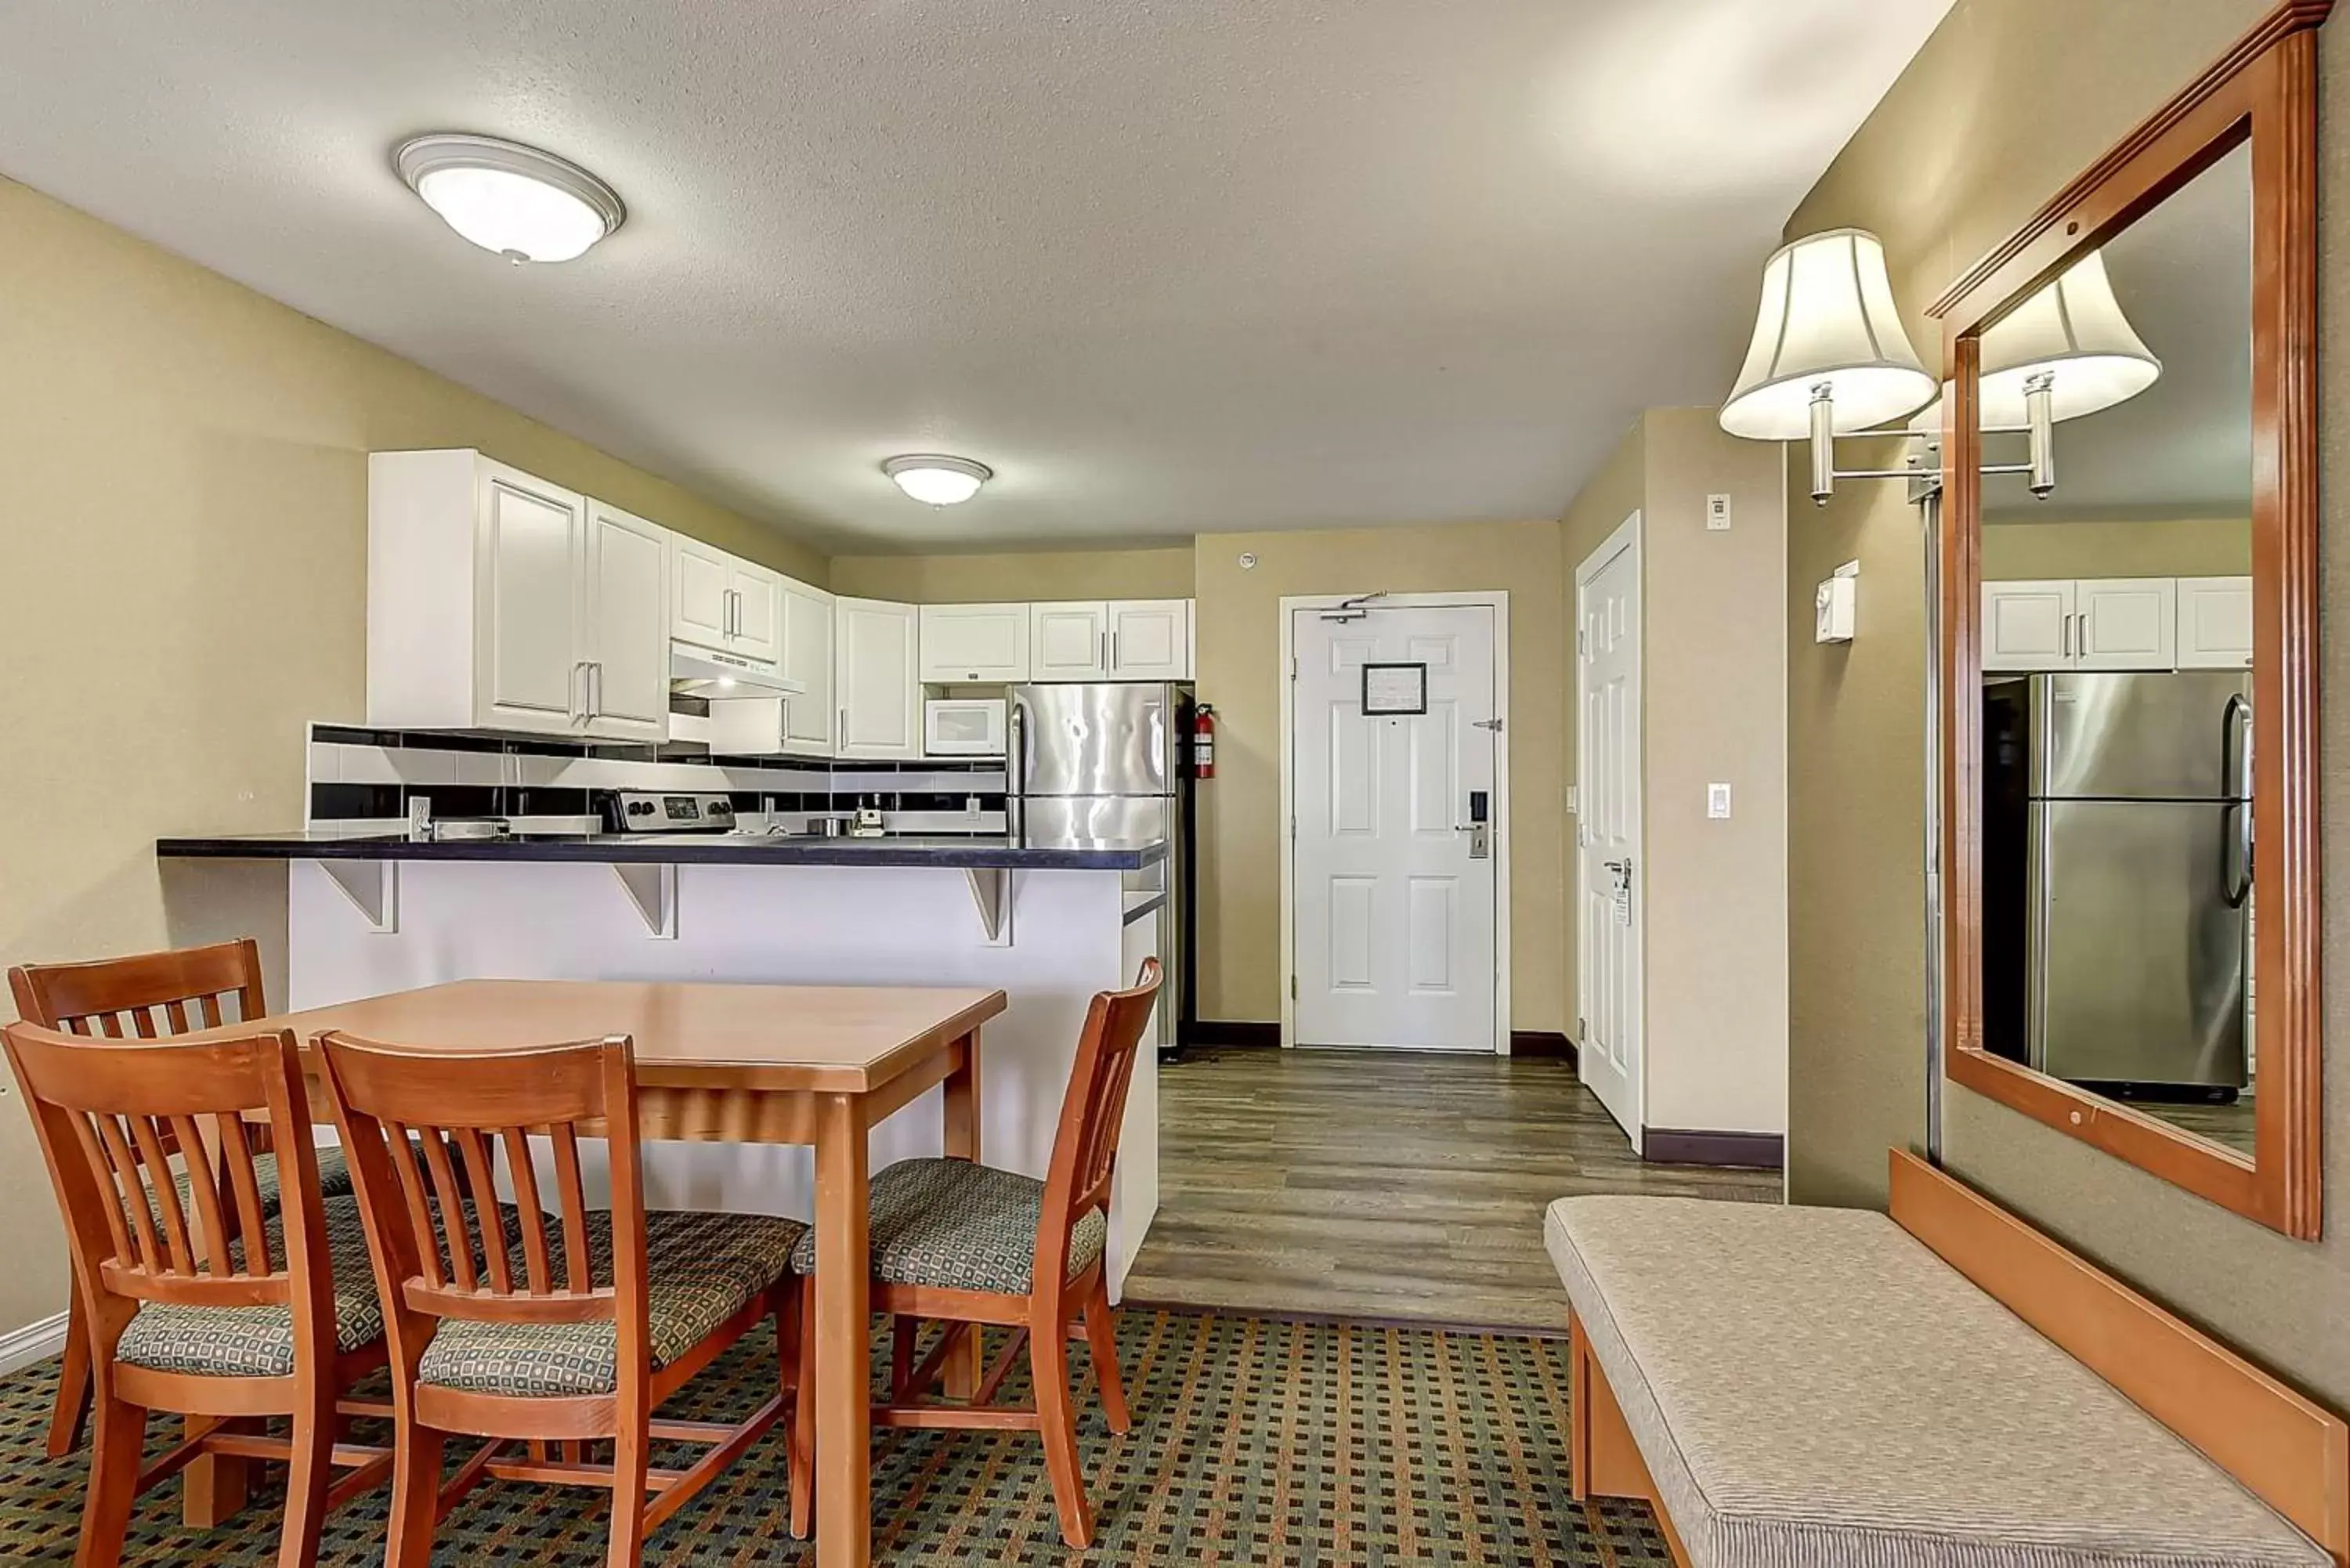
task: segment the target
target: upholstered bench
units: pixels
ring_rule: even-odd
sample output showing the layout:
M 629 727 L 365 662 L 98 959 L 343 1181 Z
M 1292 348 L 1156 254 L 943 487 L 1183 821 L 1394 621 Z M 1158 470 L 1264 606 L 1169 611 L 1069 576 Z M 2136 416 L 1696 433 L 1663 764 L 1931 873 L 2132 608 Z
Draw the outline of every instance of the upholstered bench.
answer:
M 2340 1568 L 2350 1475 L 2340 1423 L 1939 1172 L 1897 1154 L 1895 1214 L 1619 1196 L 1560 1199 L 1547 1211 L 1546 1240 L 1572 1305 L 1571 1459 L 1575 1495 L 1634 1495 L 1652 1501 L 1678 1561 L 1700 1568 Z M 2205 1452 L 2155 1417 L 2142 1403 L 2194 1431 Z M 2106 1377 L 2058 1344 L 2075 1334 Z M 2183 1421 L 2165 1406 L 2189 1402 L 2201 1413 Z M 2147 1380 L 2127 1396 L 2106 1378 Z M 2117 1376 L 2108 1359 L 2137 1364 Z

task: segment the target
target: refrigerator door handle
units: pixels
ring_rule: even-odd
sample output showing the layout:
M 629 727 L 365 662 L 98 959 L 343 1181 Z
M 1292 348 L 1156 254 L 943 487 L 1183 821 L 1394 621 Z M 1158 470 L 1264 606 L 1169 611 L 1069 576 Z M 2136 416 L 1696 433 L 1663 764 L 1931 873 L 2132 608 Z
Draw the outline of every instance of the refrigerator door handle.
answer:
M 2240 693 L 2231 693 L 2223 708 L 2221 746 L 2221 786 L 2228 797 L 2225 811 L 2234 816 L 2232 830 L 2222 834 L 2221 888 L 2229 909 L 2241 909 L 2251 895 L 2253 882 L 2253 815 L 2250 794 L 2251 703 Z

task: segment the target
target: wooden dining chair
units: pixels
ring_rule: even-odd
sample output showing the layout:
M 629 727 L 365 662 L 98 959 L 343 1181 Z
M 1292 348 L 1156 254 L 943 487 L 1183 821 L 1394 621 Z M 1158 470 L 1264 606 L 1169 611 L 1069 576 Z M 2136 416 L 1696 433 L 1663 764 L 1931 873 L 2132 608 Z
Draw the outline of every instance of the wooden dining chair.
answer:
M 345 1499 L 382 1482 L 391 1471 L 390 1451 L 336 1444 L 339 1416 L 367 1409 L 338 1403 L 356 1381 L 384 1364 L 383 1320 L 355 1201 L 319 1197 L 310 1115 L 292 1034 L 282 1031 L 203 1043 L 100 1041 L 19 1023 L 5 1030 L 5 1051 L 32 1116 L 71 1243 L 97 1406 L 90 1476 L 76 1562 L 79 1568 L 110 1568 L 119 1563 L 135 1498 L 201 1457 L 282 1459 L 291 1466 L 278 1558 L 279 1568 L 307 1568 L 316 1559 L 323 1515 Z M 142 1467 L 146 1416 L 158 1409 L 194 1417 L 182 1442 Z M 280 1211 L 265 1214 L 254 1116 L 260 1115 L 281 1152 Z M 219 1159 L 190 1158 L 176 1180 L 168 1147 L 202 1148 L 208 1124 Z M 264 1434 L 260 1417 L 290 1417 L 291 1441 Z M 332 1480 L 334 1465 L 353 1466 L 353 1474 Z
M 1131 1427 L 1115 1350 L 1115 1326 L 1103 1272 L 1113 1169 L 1135 1059 L 1162 981 L 1156 958 L 1145 960 L 1134 988 L 1096 994 L 1087 1014 L 1045 1181 L 951 1157 L 901 1160 L 876 1174 L 869 1186 L 870 1306 L 894 1317 L 890 1401 L 873 1409 L 876 1426 L 1035 1430 L 1041 1434 L 1064 1539 L 1073 1548 L 1089 1544 L 1093 1527 L 1078 1467 L 1075 1409 L 1067 1384 L 1067 1345 L 1081 1322 L 1107 1421 L 1115 1433 Z M 1014 1333 L 967 1402 L 940 1403 L 928 1396 L 967 1335 L 973 1350 L 987 1324 L 1011 1327 Z M 815 1435 L 809 1405 L 804 1401 L 794 1427 L 793 1513 L 795 1533 L 806 1533 Z M 1025 1343 L 1035 1392 L 1033 1406 L 1010 1407 L 994 1402 Z M 812 1233 L 795 1250 L 793 1267 L 805 1280 L 803 1318 L 812 1312 L 815 1250 Z M 939 1321 L 945 1329 L 919 1367 L 911 1363 L 919 1324 Z M 802 1339 L 800 1386 L 813 1386 L 815 1334 Z
M 266 1013 L 258 948 L 248 939 L 199 948 L 157 952 L 95 961 L 14 967 L 7 977 L 16 1007 L 25 1022 L 95 1039 L 152 1039 L 255 1020 Z M 60 1459 L 78 1445 L 90 1404 L 89 1341 L 78 1292 L 69 1301 L 67 1343 L 47 1441 L 48 1456 Z M 278 1211 L 280 1172 L 264 1134 L 254 1164 L 265 1219 Z M 340 1154 L 330 1147 L 317 1153 L 319 1189 L 328 1196 L 348 1196 L 352 1189 Z M 171 1136 L 161 1135 L 165 1154 L 178 1152 Z M 180 1199 L 188 1201 L 184 1178 Z
M 351 1167 L 388 1323 L 397 1456 L 386 1568 L 427 1568 L 437 1519 L 483 1478 L 590 1486 L 612 1492 L 608 1563 L 634 1568 L 646 1538 L 787 1414 L 793 1404 L 800 1318 L 787 1259 L 806 1228 L 795 1220 L 756 1214 L 647 1212 L 643 1203 L 632 1049 L 627 1038 L 488 1052 L 457 1052 L 374 1043 L 333 1033 L 320 1038 L 325 1078 Z M 777 1331 L 777 1392 L 736 1424 L 653 1419 L 653 1411 L 735 1342 L 771 1316 Z M 502 1153 L 515 1207 L 512 1245 L 473 1245 L 446 1231 L 450 1214 L 477 1223 L 462 1195 L 492 1191 Z M 612 1208 L 591 1213 L 586 1203 L 581 1140 L 597 1137 L 608 1148 Z M 707 1445 L 707 1452 L 683 1471 L 649 1468 L 654 1440 Z M 440 1479 L 450 1437 L 486 1438 L 444 1489 Z M 550 1154 L 554 1210 L 545 1209 L 534 1139 Z M 610 1440 L 611 1462 L 588 1463 L 586 1442 Z

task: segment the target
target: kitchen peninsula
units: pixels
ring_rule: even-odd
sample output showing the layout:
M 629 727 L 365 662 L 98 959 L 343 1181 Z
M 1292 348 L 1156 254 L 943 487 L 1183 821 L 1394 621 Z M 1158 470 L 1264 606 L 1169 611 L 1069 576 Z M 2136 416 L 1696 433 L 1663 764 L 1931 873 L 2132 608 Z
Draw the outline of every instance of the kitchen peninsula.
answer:
M 986 1026 L 982 1061 L 982 1152 L 987 1162 L 1042 1178 L 1086 1008 L 1094 992 L 1123 984 L 1160 944 L 1164 839 L 1031 841 L 1017 836 L 847 837 L 526 831 L 508 837 L 411 842 L 401 835 L 317 827 L 294 834 L 162 839 L 156 847 L 183 895 L 202 898 L 207 865 L 283 863 L 288 968 L 283 1005 L 301 1010 L 461 979 L 671 980 L 846 985 L 981 986 L 1004 992 L 1009 1008 Z M 814 1167 L 805 1147 L 666 1144 L 646 1148 L 646 1190 L 650 1204 L 811 1215 Z M 1158 1208 L 1157 1063 L 1147 1049 L 1136 1067 L 1115 1179 L 1107 1264 L 1117 1291 Z M 873 1130 L 871 1166 L 942 1151 L 941 1091 L 932 1088 Z

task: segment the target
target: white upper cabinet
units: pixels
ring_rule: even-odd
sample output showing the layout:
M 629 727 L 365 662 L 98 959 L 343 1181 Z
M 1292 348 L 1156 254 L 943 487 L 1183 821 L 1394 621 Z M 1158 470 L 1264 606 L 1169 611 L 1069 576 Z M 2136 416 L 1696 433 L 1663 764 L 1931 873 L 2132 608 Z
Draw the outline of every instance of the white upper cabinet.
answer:
M 1982 584 L 1982 668 L 1987 670 L 2164 670 L 2179 667 L 2178 580 L 2163 577 L 1992 581 Z
M 783 656 L 785 610 L 785 577 L 769 568 L 736 558 L 733 562 L 730 584 L 734 601 L 734 634 L 728 650 L 764 664 L 777 665 Z
M 2084 579 L 2075 584 L 2074 669 L 2093 670 L 2168 670 L 2176 667 L 2176 578 Z
M 674 535 L 670 565 L 671 596 L 670 635 L 680 641 L 772 666 L 780 659 L 783 633 L 785 579 L 779 574 L 700 541 Z
M 1031 606 L 1021 604 L 926 605 L 920 609 L 920 680 L 931 684 L 1021 683 L 1030 679 Z
M 2075 584 L 2070 580 L 1986 581 L 1982 586 L 1982 668 L 1986 670 L 2028 670 L 2072 668 Z
M 368 722 L 389 727 L 469 729 L 660 740 L 667 735 L 666 535 L 657 527 L 464 449 L 370 454 L 369 465 Z
M 1192 678 L 1191 640 L 1192 603 L 1185 598 L 1150 601 L 1113 601 L 1107 606 L 1110 679 L 1123 680 L 1181 680 Z
M 1108 678 L 1108 605 L 1099 602 L 1036 603 L 1031 606 L 1030 679 L 1038 681 L 1102 680 Z
M 835 741 L 835 599 L 832 594 L 787 578 L 782 579 L 783 624 L 780 664 L 783 678 L 801 683 L 803 692 L 785 700 L 781 751 L 799 754 L 830 756 Z
M 836 678 L 836 756 L 857 758 L 919 758 L 923 754 L 921 695 L 919 654 L 919 612 L 915 606 L 840 597 L 835 601 Z
M 588 514 L 585 619 L 591 667 L 585 696 L 588 732 L 600 736 L 659 742 L 667 738 L 669 726 L 668 531 L 635 515 L 591 500 Z
M 2183 577 L 2177 581 L 2176 647 L 2178 668 L 2250 668 L 2253 659 L 2252 582 L 2249 576 Z

